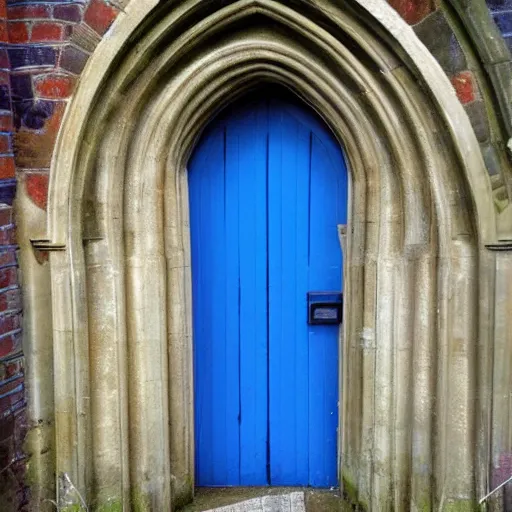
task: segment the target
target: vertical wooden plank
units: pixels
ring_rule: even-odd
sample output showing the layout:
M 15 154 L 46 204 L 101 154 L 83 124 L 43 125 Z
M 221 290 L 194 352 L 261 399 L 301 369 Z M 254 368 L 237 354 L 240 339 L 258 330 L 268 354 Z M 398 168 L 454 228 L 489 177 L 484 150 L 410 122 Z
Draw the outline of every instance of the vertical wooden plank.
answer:
M 204 454 L 211 442 L 211 430 L 206 428 L 209 422 L 210 413 L 208 400 L 204 395 L 207 388 L 204 383 L 211 377 L 206 373 L 208 366 L 206 361 L 211 360 L 211 346 L 203 341 L 206 336 L 205 318 L 199 321 L 203 299 L 201 282 L 204 274 L 201 257 L 204 243 L 201 239 L 202 210 L 201 199 L 201 191 L 202 177 L 201 166 L 204 165 L 205 155 L 209 149 L 206 140 L 202 141 L 201 152 L 198 148 L 189 162 L 188 176 L 189 180 L 189 208 L 191 232 L 191 261 L 193 269 L 192 276 L 192 282 L 194 357 L 194 386 L 195 400 L 194 405 L 195 427 L 195 473 L 198 486 L 210 480 L 210 472 Z
M 289 113 L 280 102 L 272 102 L 270 110 L 269 145 L 269 356 L 269 406 L 271 485 L 297 485 L 306 484 L 308 480 L 308 346 L 306 315 L 306 297 L 308 282 L 308 247 L 307 240 L 309 184 L 309 129 Z
M 240 288 L 236 303 L 228 303 L 228 309 L 239 303 L 239 331 L 240 387 L 240 485 L 267 485 L 266 465 L 267 461 L 267 251 L 266 181 L 267 159 L 267 102 L 260 101 L 245 106 L 230 118 L 228 125 L 226 165 L 227 175 L 228 196 L 232 202 L 238 197 L 239 205 L 238 216 L 226 211 L 226 225 L 232 241 L 228 246 L 228 252 L 237 251 L 239 256 L 239 272 Z
M 193 297 L 195 357 L 197 480 L 199 485 L 239 485 L 239 427 L 238 423 L 239 409 L 239 384 L 238 337 L 227 337 L 227 333 L 232 327 L 233 315 L 227 316 L 227 297 L 238 292 L 238 283 L 225 278 L 233 272 L 231 267 L 238 264 L 226 258 L 225 191 L 225 158 L 224 127 L 208 133 L 191 160 L 189 173 L 193 280 Z
M 321 132 L 317 126 L 311 134 L 311 169 L 309 259 L 309 290 L 325 291 L 342 290 L 342 258 L 337 231 L 337 224 L 346 224 L 347 190 L 346 172 L 341 151 L 330 133 L 325 128 Z M 316 487 L 325 487 L 337 485 L 336 457 L 337 452 L 338 402 L 338 326 L 309 326 L 309 329 L 309 466 L 309 484 Z

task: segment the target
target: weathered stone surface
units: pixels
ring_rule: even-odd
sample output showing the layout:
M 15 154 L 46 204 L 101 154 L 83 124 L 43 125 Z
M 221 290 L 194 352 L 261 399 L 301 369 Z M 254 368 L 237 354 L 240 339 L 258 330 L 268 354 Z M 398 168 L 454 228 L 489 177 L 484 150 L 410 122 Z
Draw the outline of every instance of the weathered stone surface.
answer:
M 488 72 L 496 87 L 500 92 L 500 98 L 501 116 L 505 124 L 508 128 L 507 133 L 512 137 L 512 61 L 506 61 L 504 62 L 494 64 L 488 68 Z
M 451 0 L 451 3 L 454 7 L 459 15 L 462 22 L 468 31 L 475 45 L 475 49 L 484 63 L 500 62 L 510 59 L 510 55 L 500 36 L 500 33 L 493 20 L 492 16 L 483 0 Z

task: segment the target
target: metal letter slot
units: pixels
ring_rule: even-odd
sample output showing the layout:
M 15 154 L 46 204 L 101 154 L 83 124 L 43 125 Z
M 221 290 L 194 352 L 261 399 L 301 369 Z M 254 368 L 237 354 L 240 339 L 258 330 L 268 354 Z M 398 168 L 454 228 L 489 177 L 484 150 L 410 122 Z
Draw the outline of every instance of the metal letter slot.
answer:
M 343 302 L 342 297 L 342 293 L 338 292 L 308 292 L 307 296 L 308 304 L 308 325 L 339 325 L 342 321 L 342 306 Z

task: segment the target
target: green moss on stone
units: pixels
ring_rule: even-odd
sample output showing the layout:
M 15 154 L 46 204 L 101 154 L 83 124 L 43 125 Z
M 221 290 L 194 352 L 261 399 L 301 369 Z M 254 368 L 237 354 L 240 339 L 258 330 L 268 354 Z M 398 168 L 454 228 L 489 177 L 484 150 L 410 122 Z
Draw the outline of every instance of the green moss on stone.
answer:
M 123 506 L 121 501 L 113 500 L 109 503 L 101 505 L 95 509 L 95 512 L 122 512 L 123 510 Z
M 133 489 L 132 494 L 132 508 L 133 512 L 151 512 L 151 502 L 150 497 L 146 494 L 136 489 Z
M 192 502 L 194 498 L 193 493 L 194 489 L 193 478 L 191 475 L 186 475 L 183 479 L 183 484 L 179 487 L 175 479 L 173 489 L 173 504 L 174 508 L 178 510 Z
M 356 487 L 347 474 L 343 474 L 342 477 L 343 487 L 343 491 L 349 501 L 355 504 L 358 502 L 358 495 Z
M 475 502 L 471 500 L 459 500 L 455 501 L 451 501 L 444 504 L 443 508 L 443 512 L 475 512 L 480 510 L 480 506 Z
M 68 505 L 64 507 L 59 507 L 59 512 L 85 512 L 85 510 L 81 505 L 77 504 L 72 504 L 74 505 Z
M 358 491 L 356 486 L 350 476 L 346 473 L 342 473 L 343 492 L 345 496 L 355 509 L 359 511 L 366 511 L 370 509 L 367 502 L 360 499 Z

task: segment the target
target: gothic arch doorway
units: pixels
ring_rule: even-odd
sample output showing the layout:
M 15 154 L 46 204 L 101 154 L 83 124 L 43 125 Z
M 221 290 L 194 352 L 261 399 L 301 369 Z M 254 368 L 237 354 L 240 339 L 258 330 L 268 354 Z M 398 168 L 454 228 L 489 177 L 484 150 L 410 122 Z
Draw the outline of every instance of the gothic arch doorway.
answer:
M 56 448 L 55 467 L 47 470 L 68 475 L 89 501 L 101 504 L 115 501 L 136 503 L 140 510 L 168 510 L 172 503 L 189 499 L 193 492 L 194 474 L 191 270 L 187 164 L 192 148 L 208 121 L 225 106 L 263 83 L 278 83 L 290 89 L 319 113 L 347 152 L 351 183 L 348 217 L 345 290 L 343 374 L 341 457 L 336 467 L 347 490 L 370 509 L 408 509 L 412 502 L 436 508 L 441 502 L 475 499 L 477 465 L 487 464 L 474 450 L 478 420 L 474 399 L 476 376 L 476 337 L 487 299 L 476 284 L 484 241 L 494 240 L 494 219 L 490 189 L 473 131 L 461 106 L 455 102 L 447 78 L 418 40 L 383 0 L 297 2 L 246 0 L 219 3 L 188 0 L 179 3 L 133 0 L 113 32 L 92 57 L 64 121 L 54 158 L 49 192 L 48 237 L 51 246 L 65 248 L 51 254 L 52 298 L 47 314 L 53 318 L 53 336 Z M 458 460 L 457 476 L 448 471 L 448 460 Z

